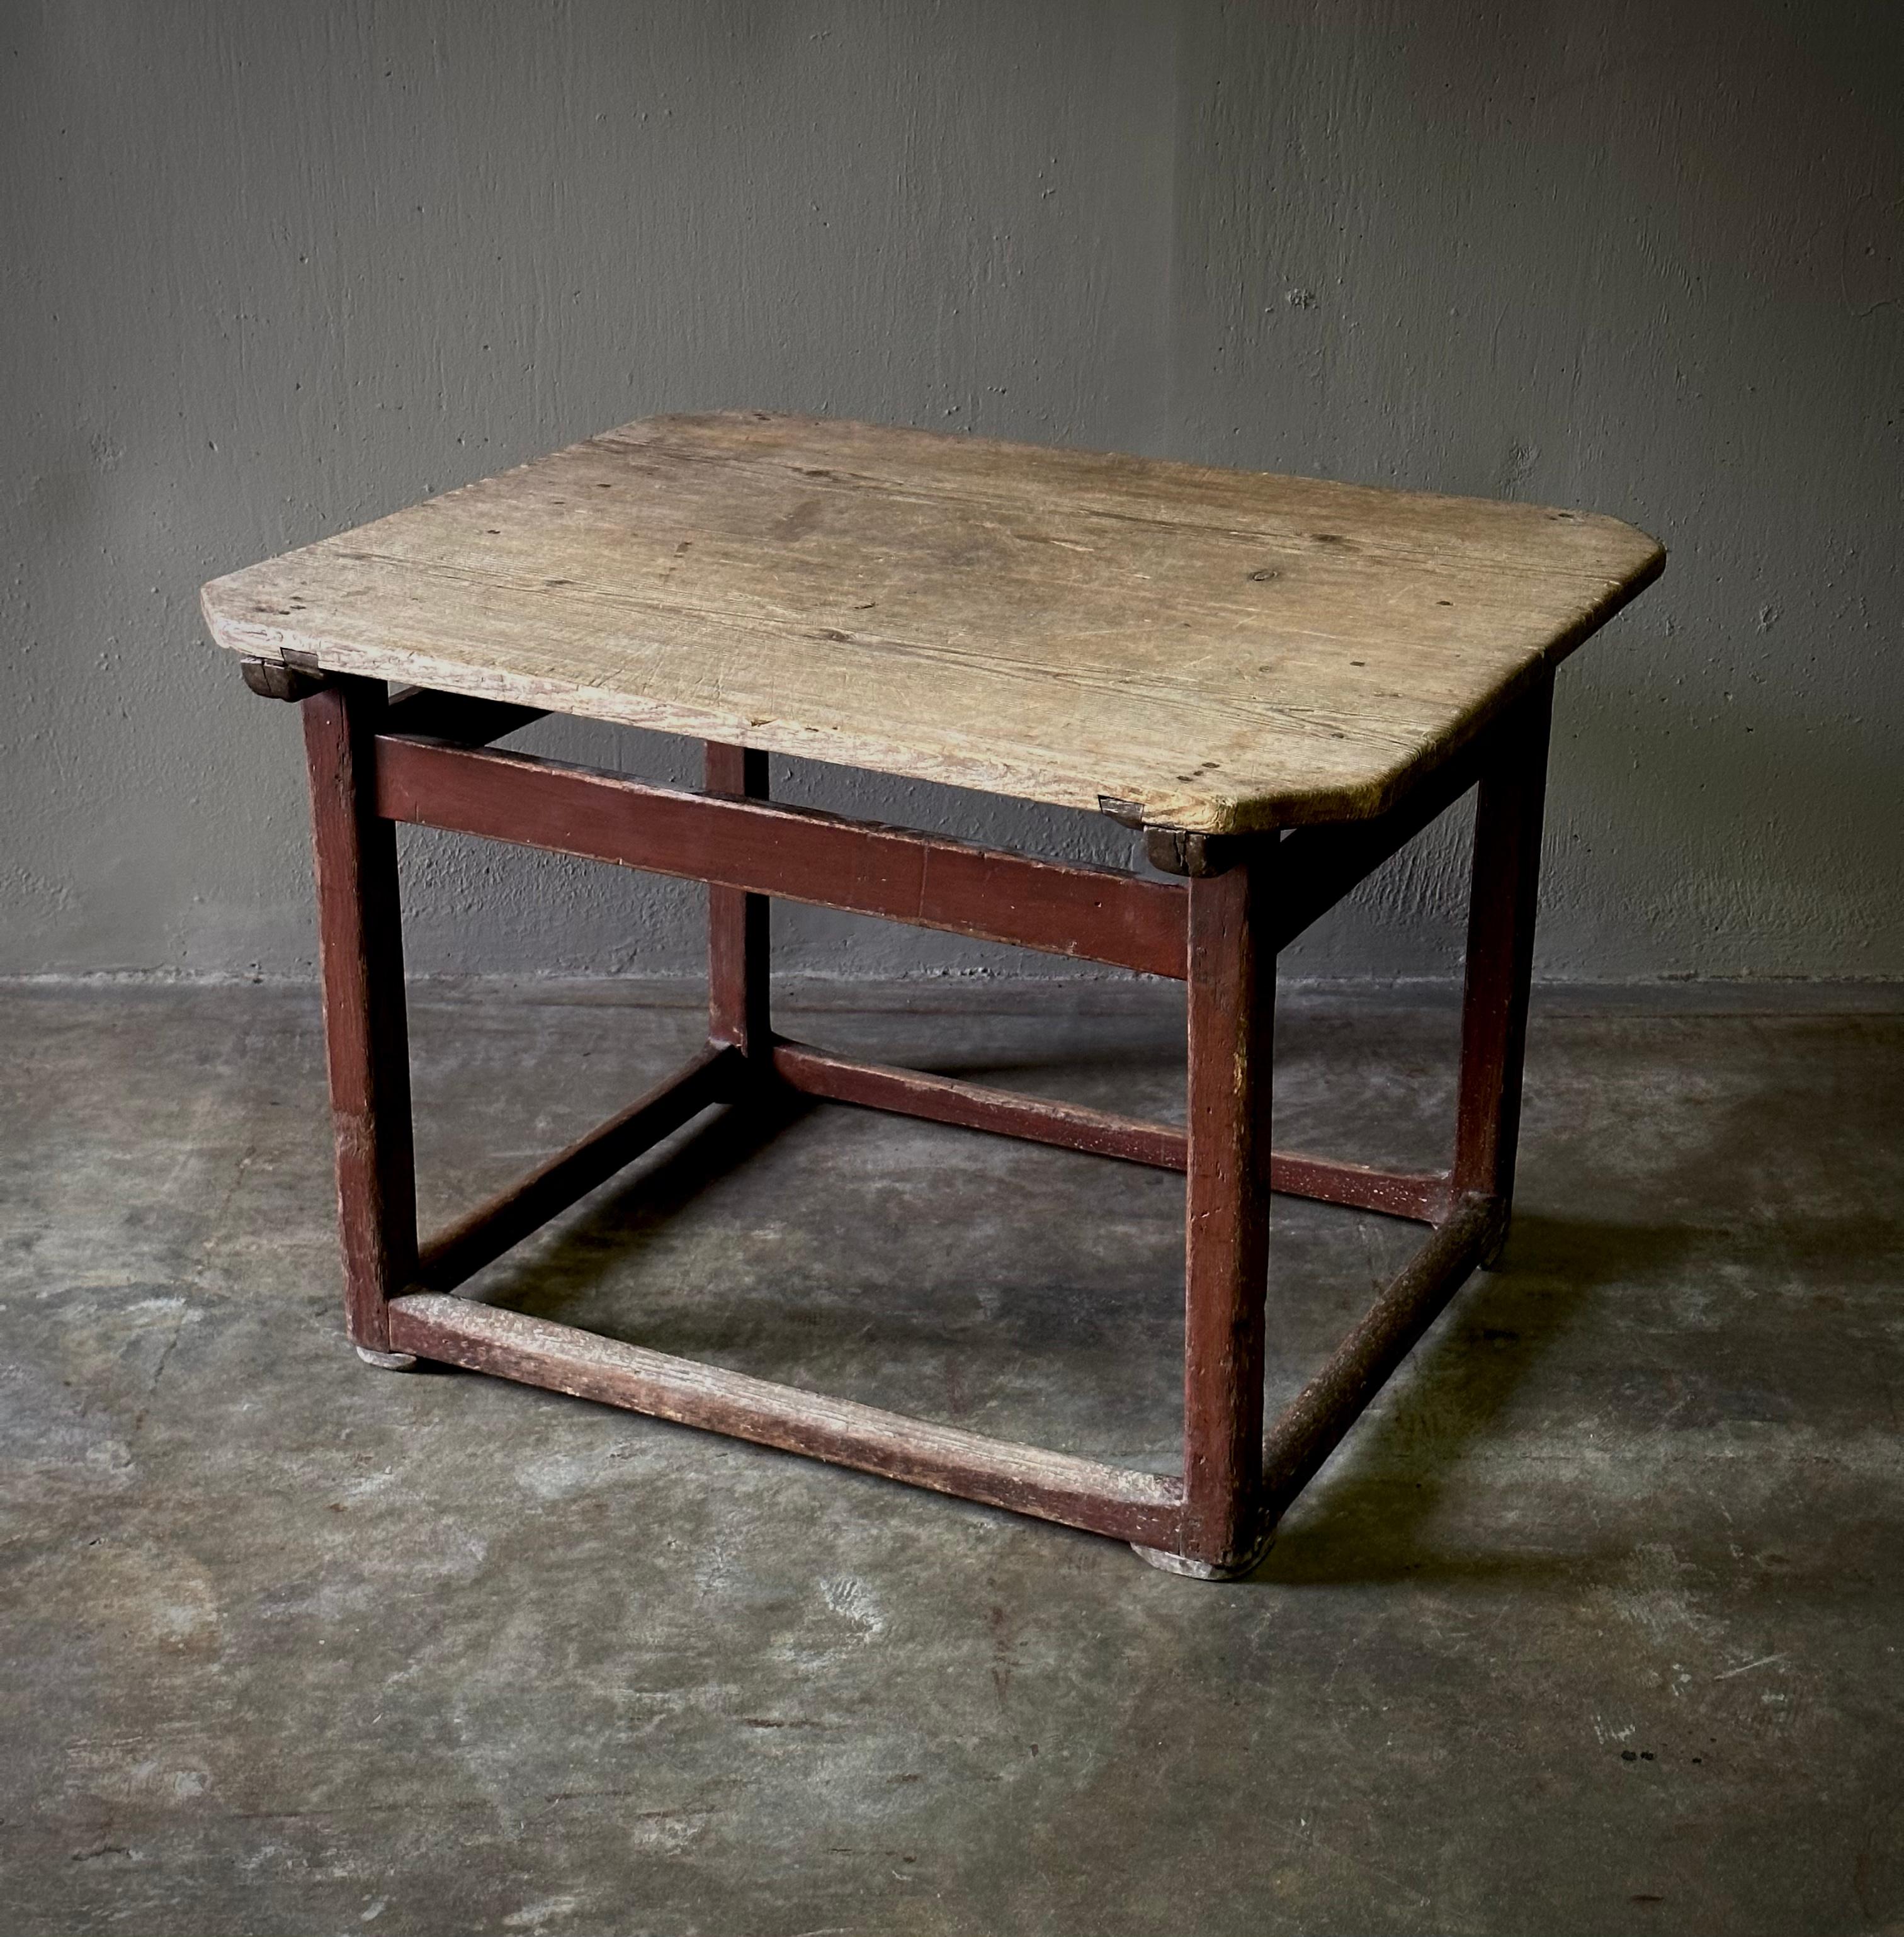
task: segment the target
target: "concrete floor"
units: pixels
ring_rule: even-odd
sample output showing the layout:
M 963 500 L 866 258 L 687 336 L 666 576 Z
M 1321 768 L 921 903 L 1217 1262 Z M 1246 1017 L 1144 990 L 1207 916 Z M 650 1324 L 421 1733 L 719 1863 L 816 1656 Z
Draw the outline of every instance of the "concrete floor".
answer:
M 1822 1017 L 1687 996 L 1644 1007 L 1549 995 L 1536 1010 L 1519 1219 L 1501 1271 L 1473 1282 L 1299 1505 L 1255 1579 L 1210 1587 L 1155 1573 L 1120 1546 L 557 1397 L 458 1375 L 367 1371 L 341 1340 L 316 1011 L 296 992 L 239 988 L 20 991 L 5 996 L 0 1396 L 0 1928 L 8 1932 L 1064 1932 L 1904 1931 L 1903 1012 L 1871 999 Z M 731 1123 L 689 1134 L 477 1283 L 481 1293 L 676 1350 L 1049 1445 L 1163 1467 L 1175 1458 L 1181 1187 L 1168 1175 L 832 1108 L 759 1146 Z M 696 1038 L 692 1009 L 638 990 L 420 991 L 414 1023 L 425 1216 L 437 1220 L 628 1099 Z M 1160 1114 L 1180 1104 L 1176 1013 L 1153 990 L 884 992 L 782 1020 L 829 1043 Z M 1278 1078 L 1283 1138 L 1373 1159 L 1433 1159 L 1448 1104 L 1449 1011 L 1375 997 L 1290 1005 Z M 1271 1311 L 1273 1396 L 1292 1390 L 1412 1241 L 1410 1226 L 1279 1202 Z

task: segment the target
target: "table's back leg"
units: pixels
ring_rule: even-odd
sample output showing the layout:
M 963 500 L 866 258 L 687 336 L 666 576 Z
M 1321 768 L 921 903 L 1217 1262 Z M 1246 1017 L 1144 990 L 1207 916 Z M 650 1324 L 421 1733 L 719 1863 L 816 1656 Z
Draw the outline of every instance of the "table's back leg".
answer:
M 1496 729 L 1502 752 L 1483 774 L 1478 789 L 1464 987 L 1456 1150 L 1451 1183 L 1455 1196 L 1478 1193 L 1498 1203 L 1498 1233 L 1489 1262 L 1504 1239 L 1511 1205 L 1520 1110 L 1523 1065 L 1536 908 L 1552 691 L 1551 675 L 1517 704 Z
M 1261 1524 L 1265 1305 L 1267 1275 L 1275 956 L 1265 944 L 1275 850 L 1273 838 L 1253 857 L 1188 884 L 1188 1161 L 1186 1190 L 1186 1325 L 1184 1515 L 1180 1570 L 1220 1578 L 1247 1571 L 1261 1555 L 1266 1531 Z
M 757 1077 L 771 1068 L 772 1047 L 769 999 L 769 902 L 767 897 L 710 884 L 709 888 L 709 1033 L 711 1043 L 739 1047 Z M 763 751 L 711 741 L 705 744 L 705 785 L 708 792 L 764 799 L 768 797 L 767 755 Z
M 395 825 L 375 813 L 372 741 L 388 702 L 381 682 L 338 677 L 302 702 L 312 802 L 323 992 L 349 1335 L 363 1354 L 386 1363 L 410 1363 L 389 1352 L 387 1301 L 412 1286 L 417 1248 L 410 1087 Z

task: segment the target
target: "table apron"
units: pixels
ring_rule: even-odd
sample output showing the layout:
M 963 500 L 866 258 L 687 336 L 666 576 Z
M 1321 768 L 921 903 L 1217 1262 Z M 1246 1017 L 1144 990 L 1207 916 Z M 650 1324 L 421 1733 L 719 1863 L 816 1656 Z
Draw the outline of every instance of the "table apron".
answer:
M 480 836 L 1107 964 L 1181 981 L 1187 975 L 1186 896 L 1181 886 L 1107 868 L 1062 863 L 781 804 L 641 783 L 593 769 L 520 755 L 384 735 L 375 739 L 375 808 L 384 818 Z

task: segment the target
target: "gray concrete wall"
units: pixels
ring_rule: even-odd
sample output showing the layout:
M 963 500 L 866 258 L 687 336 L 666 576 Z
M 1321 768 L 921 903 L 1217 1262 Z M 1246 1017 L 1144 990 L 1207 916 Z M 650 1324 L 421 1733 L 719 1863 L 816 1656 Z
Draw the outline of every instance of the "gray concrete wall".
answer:
M 1895 8 L 1645 6 L 1113 4 L 736 4 L 29 5 L 0 5 L 0 972 L 305 972 L 312 953 L 303 810 L 292 714 L 250 699 L 197 626 L 202 579 L 650 411 L 756 403 L 1597 508 L 1645 525 L 1672 549 L 1668 577 L 1563 677 L 1542 968 L 1580 977 L 1904 974 L 1904 676 L 1896 526 L 1904 480 L 1904 43 Z M 694 891 L 422 837 L 409 847 L 417 968 L 675 971 L 698 956 Z M 1313 974 L 1438 972 L 1451 961 L 1457 843 L 1429 842 L 1314 935 L 1297 965 Z M 1123 856 L 1126 837 L 1095 821 L 776 762 L 777 791 L 1070 854 Z M 792 966 L 866 973 L 1021 960 L 902 931 L 791 911 L 781 926 Z M 569 724 L 538 728 L 530 744 L 650 775 L 684 775 L 681 746 Z

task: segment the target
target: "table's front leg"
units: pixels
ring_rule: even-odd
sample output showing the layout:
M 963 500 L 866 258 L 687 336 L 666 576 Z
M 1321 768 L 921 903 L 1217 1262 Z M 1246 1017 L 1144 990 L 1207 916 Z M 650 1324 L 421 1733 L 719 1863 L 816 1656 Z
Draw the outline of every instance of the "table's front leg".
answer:
M 388 1301 L 410 1288 L 416 1275 L 417 1244 L 411 1114 L 395 825 L 375 811 L 374 739 L 388 703 L 381 682 L 336 677 L 301 702 L 311 790 L 322 981 L 329 1086 L 335 1135 L 337 1189 L 349 1336 L 371 1363 L 408 1366 L 410 1357 L 390 1351 Z
M 1220 1578 L 1247 1572 L 1260 1557 L 1268 1540 L 1261 1514 L 1264 1351 L 1270 1172 L 1271 1043 L 1274 1007 L 1275 955 L 1267 941 L 1275 856 L 1275 838 L 1249 845 L 1224 871 L 1189 879 L 1188 1062 L 1184 1403 L 1184 1504 L 1179 1555 L 1145 1554 L 1172 1570 Z

